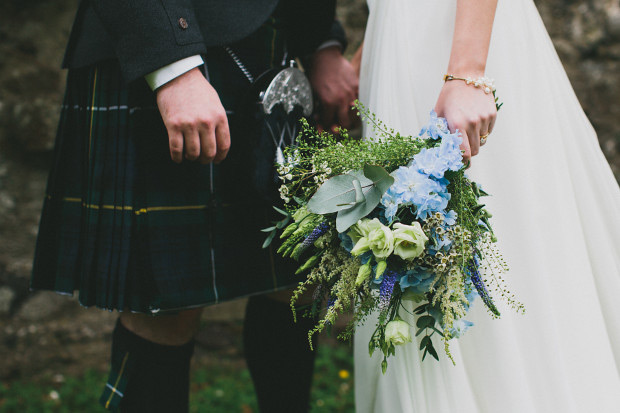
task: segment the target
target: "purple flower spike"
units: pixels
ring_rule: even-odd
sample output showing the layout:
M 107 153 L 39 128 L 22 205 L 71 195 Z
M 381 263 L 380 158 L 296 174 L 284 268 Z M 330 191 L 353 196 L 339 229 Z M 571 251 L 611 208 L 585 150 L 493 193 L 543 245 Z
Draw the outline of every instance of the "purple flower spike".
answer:
M 323 221 L 306 237 L 302 244 L 304 249 L 310 246 L 322 235 L 329 229 L 329 226 L 327 222 Z
M 479 270 L 478 272 L 477 262 L 474 261 L 468 265 L 468 271 L 469 271 L 471 280 L 475 287 L 479 295 L 488 309 L 495 315 L 499 317 L 500 313 L 493 301 L 482 279 Z
M 393 271 L 389 271 L 384 274 L 384 277 L 380 285 L 379 302 L 379 308 L 382 312 L 388 308 L 391 299 L 395 284 L 398 279 L 398 275 Z

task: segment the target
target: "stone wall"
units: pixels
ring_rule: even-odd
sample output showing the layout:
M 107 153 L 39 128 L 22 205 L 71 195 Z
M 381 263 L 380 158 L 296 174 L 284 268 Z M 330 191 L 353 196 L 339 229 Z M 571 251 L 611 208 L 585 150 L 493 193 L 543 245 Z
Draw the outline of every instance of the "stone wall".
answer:
M 48 360 L 60 363 L 91 359 L 102 337 L 109 337 L 112 315 L 103 312 L 83 311 L 72 301 L 53 294 L 28 294 L 28 279 L 40 210 L 64 85 L 65 73 L 58 69 L 78 0 L 3 0 L 0 4 L 0 354 L 14 353 L 14 357 L 0 358 L 0 380 L 34 371 Z M 620 45 L 620 0 L 536 0 L 537 4 L 585 110 L 598 132 L 602 147 L 616 174 L 620 179 Z M 348 28 L 352 53 L 362 39 L 366 13 L 364 2 L 360 0 L 340 0 L 338 15 Z M 88 352 L 89 356 L 77 357 L 66 348 L 74 348 L 76 353 Z

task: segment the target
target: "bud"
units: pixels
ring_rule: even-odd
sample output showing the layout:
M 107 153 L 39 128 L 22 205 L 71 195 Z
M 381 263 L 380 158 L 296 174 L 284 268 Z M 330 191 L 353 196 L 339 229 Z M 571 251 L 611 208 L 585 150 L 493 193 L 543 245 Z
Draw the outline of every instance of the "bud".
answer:
M 320 257 L 320 255 L 316 255 L 311 257 L 300 267 L 298 269 L 295 273 L 296 275 L 308 269 L 313 267 L 318 261 Z
M 380 277 L 385 271 L 387 267 L 387 262 L 384 260 L 382 260 L 377 263 L 376 272 L 376 277 Z
M 364 283 L 369 277 L 371 273 L 371 266 L 369 261 L 368 263 L 363 265 L 359 268 L 357 277 L 355 283 L 356 287 L 358 287 Z
M 384 357 L 384 359 L 381 364 L 382 374 L 385 374 L 387 369 L 388 363 L 387 365 L 387 361 Z
M 295 222 L 294 222 L 287 226 L 287 227 L 280 236 L 281 239 L 287 238 L 289 236 L 297 229 L 299 225 Z

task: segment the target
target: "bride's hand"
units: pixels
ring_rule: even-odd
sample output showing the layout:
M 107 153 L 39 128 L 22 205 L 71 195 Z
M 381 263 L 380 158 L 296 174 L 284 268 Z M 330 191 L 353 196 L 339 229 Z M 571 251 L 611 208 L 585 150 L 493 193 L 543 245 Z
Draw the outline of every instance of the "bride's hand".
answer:
M 463 138 L 462 148 L 464 162 L 469 163 L 471 157 L 478 154 L 481 145 L 480 138 L 492 132 L 497 113 L 494 98 L 492 93 L 487 94 L 482 90 L 459 80 L 445 82 L 435 106 L 435 110 L 439 116 L 446 118 L 450 131 L 453 132 L 458 129 L 461 133 Z

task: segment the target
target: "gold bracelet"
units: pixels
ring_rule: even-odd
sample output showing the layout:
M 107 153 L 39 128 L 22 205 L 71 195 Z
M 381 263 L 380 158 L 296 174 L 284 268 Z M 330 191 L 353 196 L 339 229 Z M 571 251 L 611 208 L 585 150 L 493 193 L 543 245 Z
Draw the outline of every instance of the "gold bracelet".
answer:
M 443 78 L 444 82 L 455 80 L 460 80 L 466 82 L 467 85 L 472 85 L 477 88 L 482 87 L 482 90 L 487 94 L 491 93 L 496 91 L 494 80 L 490 78 L 486 77 L 481 77 L 474 79 L 469 77 L 465 78 L 455 76 L 450 74 L 446 74 Z

